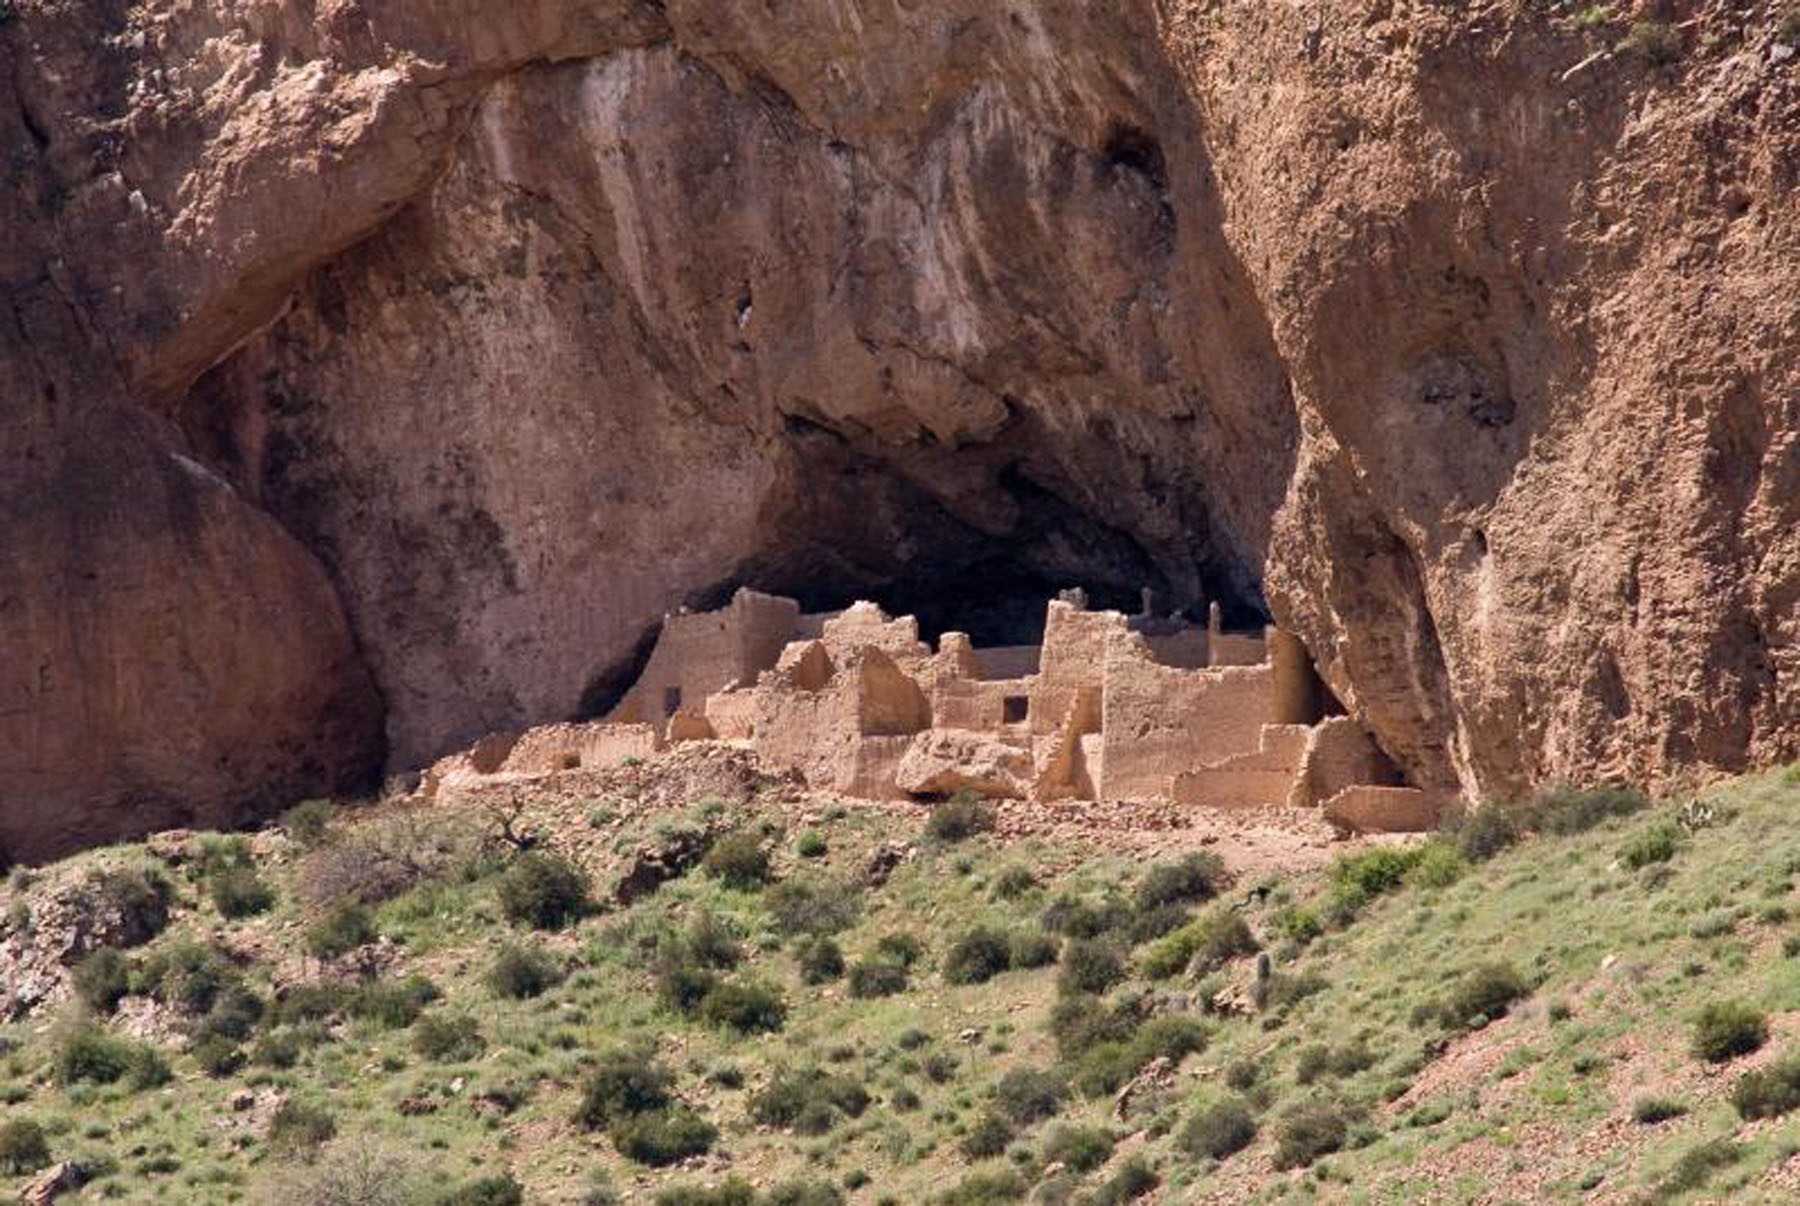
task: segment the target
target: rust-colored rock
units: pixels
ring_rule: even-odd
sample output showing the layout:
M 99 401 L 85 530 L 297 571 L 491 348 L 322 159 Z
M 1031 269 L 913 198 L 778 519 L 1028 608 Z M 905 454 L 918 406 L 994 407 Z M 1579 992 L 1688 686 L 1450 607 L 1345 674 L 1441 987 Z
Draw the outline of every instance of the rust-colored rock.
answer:
M 26 857 L 172 824 L 220 824 L 427 762 L 488 732 L 610 711 L 661 620 L 746 582 L 838 605 L 863 592 L 946 629 L 1080 582 L 1114 606 L 1149 585 L 1171 610 L 1222 598 L 1239 626 L 1266 606 L 1411 783 L 1480 796 L 1559 776 L 1657 778 L 1738 770 L 1800 753 L 1800 188 L 1800 69 L 1772 54 L 1773 4 L 1663 3 L 1687 44 L 1673 65 L 1594 55 L 1609 35 L 1523 0 L 1482 7 L 1126 0 L 1118 5 L 572 0 L 216 5 L 20 0 L 0 35 L 0 143 L 8 177 L 0 207 L 0 843 Z

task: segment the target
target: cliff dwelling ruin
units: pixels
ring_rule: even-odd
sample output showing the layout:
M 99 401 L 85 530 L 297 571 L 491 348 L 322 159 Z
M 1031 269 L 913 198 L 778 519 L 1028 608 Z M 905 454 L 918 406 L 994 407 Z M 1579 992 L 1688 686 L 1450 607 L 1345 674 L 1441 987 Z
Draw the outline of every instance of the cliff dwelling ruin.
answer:
M 669 615 L 638 679 L 603 719 L 493 736 L 433 766 L 422 784 L 427 795 L 643 757 L 683 742 L 714 741 L 752 748 L 765 772 L 798 778 L 814 789 L 867 800 L 934 799 L 958 792 L 1041 803 L 1157 801 L 1240 813 L 1283 807 L 1319 810 L 1341 832 L 1405 832 L 1432 827 L 1443 800 L 1409 785 L 1356 721 L 1342 714 L 1316 675 L 1303 643 L 1274 627 L 1251 632 L 1224 631 L 1217 602 L 1204 625 L 1155 613 L 1148 590 L 1140 614 L 1090 609 L 1081 590 L 1049 601 L 1041 644 L 976 648 L 966 634 L 946 631 L 932 647 L 913 616 L 894 618 L 869 601 L 836 612 L 806 613 L 794 599 L 741 588 L 722 610 Z

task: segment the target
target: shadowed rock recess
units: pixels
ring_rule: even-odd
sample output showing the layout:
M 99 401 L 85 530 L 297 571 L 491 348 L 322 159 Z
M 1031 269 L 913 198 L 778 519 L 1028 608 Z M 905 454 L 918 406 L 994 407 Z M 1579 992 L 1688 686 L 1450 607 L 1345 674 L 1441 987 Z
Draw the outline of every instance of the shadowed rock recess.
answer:
M 14 0 L 0 29 L 0 467 L 0 844 L 29 858 L 175 822 L 221 823 L 416 766 L 494 729 L 596 713 L 628 684 L 666 612 L 717 605 L 743 584 L 828 608 L 865 596 L 992 644 L 1021 640 L 1046 594 L 1077 584 L 1110 606 L 1152 587 L 1164 608 L 1274 621 L 1303 639 L 1334 694 L 1414 783 L 1483 797 L 1558 777 L 1654 780 L 1738 770 L 1800 753 L 1800 68 L 1777 51 L 1775 5 L 1661 4 L 1686 43 L 1672 63 L 1612 51 L 1556 6 L 1354 0 L 993 4 L 992 0 L 332 0 L 234 5 Z

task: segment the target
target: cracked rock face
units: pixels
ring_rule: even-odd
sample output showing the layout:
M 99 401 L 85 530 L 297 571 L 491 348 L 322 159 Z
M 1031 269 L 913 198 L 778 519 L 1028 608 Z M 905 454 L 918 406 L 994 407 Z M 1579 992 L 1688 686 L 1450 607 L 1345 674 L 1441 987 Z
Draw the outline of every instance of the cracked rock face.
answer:
M 214 823 L 424 762 L 485 732 L 596 708 L 664 612 L 746 583 L 827 603 L 870 594 L 939 626 L 1005 630 L 1005 603 L 1082 582 L 1107 602 L 1152 585 L 1169 608 L 1221 597 L 1242 622 L 1267 611 L 1306 640 L 1332 688 L 1414 780 L 1486 795 L 1551 778 L 1731 771 L 1793 755 L 1800 734 L 1796 426 L 1796 74 L 1767 54 L 1773 22 L 1738 22 L 1670 68 L 1590 58 L 1592 35 L 1519 3 L 1468 15 L 1410 3 L 1006 5 L 961 0 L 285 2 L 235 6 L 27 0 L 0 34 L 5 225 L 0 442 L 0 842 L 25 855 L 174 823 Z

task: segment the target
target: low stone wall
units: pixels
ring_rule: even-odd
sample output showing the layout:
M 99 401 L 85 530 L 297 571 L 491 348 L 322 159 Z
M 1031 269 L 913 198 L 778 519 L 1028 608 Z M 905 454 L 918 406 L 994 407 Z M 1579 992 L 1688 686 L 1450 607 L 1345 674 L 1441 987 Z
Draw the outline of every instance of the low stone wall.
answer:
M 1363 786 L 1346 788 L 1324 804 L 1324 816 L 1335 826 L 1353 833 L 1413 833 L 1435 831 L 1444 803 L 1440 797 L 1414 788 Z
M 1346 789 L 1358 785 L 1389 787 L 1399 786 L 1401 781 L 1398 771 L 1373 743 L 1361 725 L 1349 717 L 1332 717 L 1314 727 L 1299 761 L 1299 768 L 1288 803 L 1299 808 L 1319 807 Z

